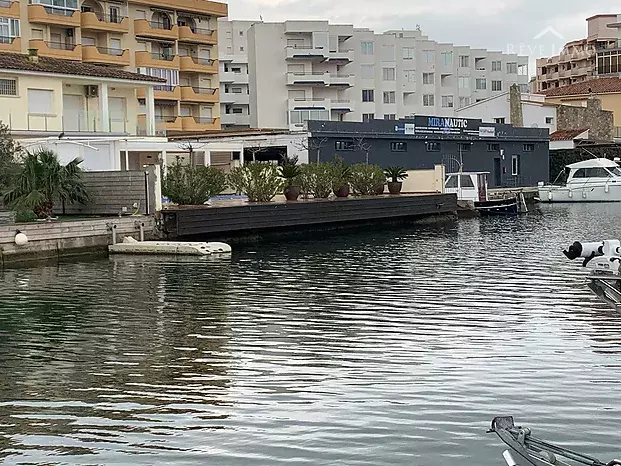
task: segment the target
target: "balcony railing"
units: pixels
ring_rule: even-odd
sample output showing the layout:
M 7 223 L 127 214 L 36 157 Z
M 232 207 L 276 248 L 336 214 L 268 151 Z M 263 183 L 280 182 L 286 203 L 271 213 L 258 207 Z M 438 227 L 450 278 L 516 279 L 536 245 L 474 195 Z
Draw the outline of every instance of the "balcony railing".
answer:
M 326 99 L 322 97 L 312 97 L 307 98 L 294 98 L 294 101 L 325 101 Z
M 99 53 L 108 55 L 117 56 L 122 56 L 125 50 L 121 49 L 114 48 L 100 47 L 96 47 Z
M 174 54 L 170 53 L 152 52 L 151 54 L 151 58 L 158 60 L 173 61 L 175 56 Z
M 117 15 L 113 15 L 93 12 L 99 21 L 108 23 L 119 24 L 127 17 L 125 16 Z
M 47 41 L 46 43 L 50 49 L 73 51 L 76 47 L 77 44 L 69 44 L 62 42 L 51 41 Z
M 44 8 L 47 13 L 50 14 L 61 16 L 73 16 L 74 13 L 76 13 L 76 10 L 70 10 L 63 8 L 51 6 L 43 5 Z
M 168 30 L 172 30 L 174 25 L 171 23 L 167 23 L 156 21 L 148 21 L 149 24 L 151 28 L 156 29 Z
M 193 62 L 200 65 L 211 66 L 214 64 L 214 60 L 212 59 L 199 58 L 194 56 L 190 56 Z
M 201 124 L 206 124 L 210 125 L 216 122 L 216 118 L 208 117 L 193 117 L 196 123 Z
M 196 87 L 192 87 L 193 91 L 198 94 L 210 95 L 214 95 L 217 91 L 217 89 L 213 88 L 206 88 Z
M 178 117 L 173 115 L 174 116 L 162 116 L 156 115 L 155 117 L 155 121 L 158 123 L 175 123 Z
M 0 37 L 0 44 L 9 44 L 13 42 L 14 38 L 15 37 L 1 36 Z
M 190 26 L 188 26 L 192 32 L 192 33 L 196 34 L 205 35 L 212 35 L 214 31 L 209 29 L 197 28 Z
M 0 0 L 0 8 L 10 8 L 13 3 L 12 1 L 4 0 Z
M 176 86 L 170 85 L 156 85 L 158 86 L 154 86 L 154 90 L 157 91 L 163 91 L 170 92 L 174 92 Z

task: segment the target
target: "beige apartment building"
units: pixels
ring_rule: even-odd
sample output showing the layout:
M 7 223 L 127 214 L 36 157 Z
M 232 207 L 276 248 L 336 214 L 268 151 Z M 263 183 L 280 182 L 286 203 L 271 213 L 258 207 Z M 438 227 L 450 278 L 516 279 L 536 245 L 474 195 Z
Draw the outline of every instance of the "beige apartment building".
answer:
M 621 20 L 617 14 L 603 14 L 586 18 L 588 33 L 586 38 L 569 42 L 564 47 L 560 54 L 552 57 L 537 59 L 537 72 L 535 86 L 535 92 L 542 92 L 600 77 L 617 76 L 621 71 L 618 58 L 621 47 L 619 29 Z
M 89 0 L 24 0 L 18 1 L 0 0 L 0 52 L 35 53 L 40 57 L 48 57 L 109 67 L 164 79 L 164 84 L 156 86 L 154 92 L 147 88 L 136 89 L 134 102 L 110 101 L 110 120 L 129 122 L 128 112 L 138 112 L 136 128 L 124 126 L 123 132 L 131 134 L 147 134 L 146 113 L 155 113 L 155 129 L 158 134 L 220 130 L 220 120 L 217 35 L 217 18 L 227 16 L 227 4 L 203 0 L 130 0 L 125 2 Z M 85 85 L 83 95 L 63 98 L 63 115 L 78 115 L 63 122 L 65 131 L 79 131 L 87 124 L 80 116 L 88 112 L 89 100 L 99 97 L 100 87 Z M 101 121 L 99 131 L 111 124 Z M 153 92 L 154 101 L 147 98 L 147 91 Z M 153 109 L 146 109 L 148 101 Z

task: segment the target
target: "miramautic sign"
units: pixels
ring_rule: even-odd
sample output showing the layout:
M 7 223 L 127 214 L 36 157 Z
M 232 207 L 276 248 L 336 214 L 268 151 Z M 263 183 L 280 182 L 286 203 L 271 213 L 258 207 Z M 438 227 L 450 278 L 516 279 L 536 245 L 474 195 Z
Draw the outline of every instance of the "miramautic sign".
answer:
M 482 124 L 482 120 L 478 119 L 472 119 L 449 117 L 419 116 L 414 116 L 414 134 L 421 134 L 448 135 L 466 135 L 479 136 L 479 129 Z

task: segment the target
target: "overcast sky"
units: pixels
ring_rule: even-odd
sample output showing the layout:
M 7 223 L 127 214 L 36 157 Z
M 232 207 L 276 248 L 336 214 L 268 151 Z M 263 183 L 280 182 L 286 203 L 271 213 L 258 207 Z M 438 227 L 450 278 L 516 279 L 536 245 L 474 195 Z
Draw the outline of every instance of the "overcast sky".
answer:
M 500 51 L 514 51 L 534 58 L 556 54 L 566 41 L 586 37 L 586 17 L 602 13 L 621 13 L 621 2 L 609 0 L 400 0 L 228 0 L 230 19 L 258 20 L 260 14 L 267 23 L 291 19 L 321 19 L 336 23 L 352 24 L 356 27 L 367 27 L 379 32 L 391 29 L 415 29 L 417 24 L 432 40 Z M 531 75 L 535 71 L 531 65 Z

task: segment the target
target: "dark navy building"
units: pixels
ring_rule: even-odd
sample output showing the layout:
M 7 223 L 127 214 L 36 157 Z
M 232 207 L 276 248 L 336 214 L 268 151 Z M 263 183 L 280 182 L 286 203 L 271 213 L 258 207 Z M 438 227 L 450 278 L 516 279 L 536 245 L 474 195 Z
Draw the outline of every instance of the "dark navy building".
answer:
M 460 164 L 463 171 L 489 172 L 488 182 L 490 187 L 534 186 L 540 181 L 547 181 L 549 177 L 549 129 L 514 127 L 510 125 L 485 123 L 481 120 L 449 117 L 418 116 L 405 120 L 375 120 L 367 122 L 308 121 L 309 145 L 309 161 L 330 161 L 336 156 L 342 157 L 347 164 L 364 163 L 375 164 L 385 168 L 389 166 L 402 166 L 408 169 L 430 169 L 436 164 L 445 163 L 447 173 L 459 171 Z

